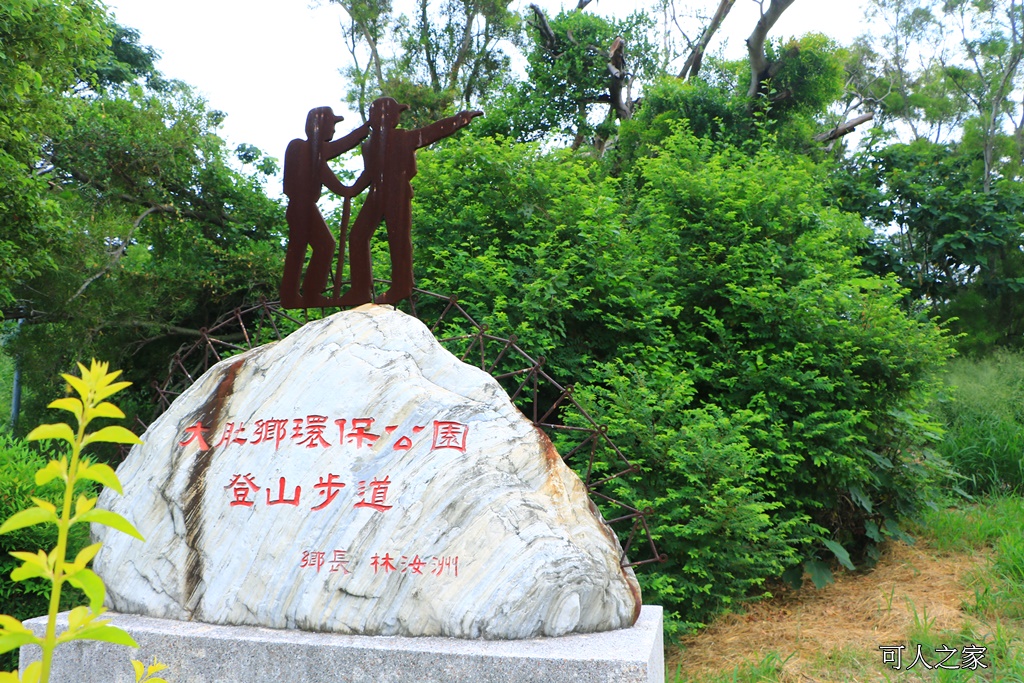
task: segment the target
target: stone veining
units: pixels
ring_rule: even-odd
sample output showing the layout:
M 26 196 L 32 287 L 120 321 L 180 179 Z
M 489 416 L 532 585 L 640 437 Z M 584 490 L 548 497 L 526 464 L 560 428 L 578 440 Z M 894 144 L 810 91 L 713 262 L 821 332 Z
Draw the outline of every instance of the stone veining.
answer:
M 184 505 L 185 541 L 188 551 L 184 574 L 185 598 L 185 605 L 191 617 L 200 617 L 194 611 L 199 602 L 203 571 L 202 562 L 202 527 L 203 513 L 202 502 L 206 489 L 206 473 L 217 446 L 197 453 L 190 470 L 189 479 L 189 487 L 186 491 Z M 243 361 L 238 359 L 228 365 L 227 371 L 222 376 L 213 395 L 187 423 L 192 424 L 199 422 L 209 425 L 219 424 L 221 413 L 228 398 L 232 393 L 236 376 Z
M 546 436 L 517 411 L 494 380 L 445 351 L 420 322 L 388 307 L 367 306 L 310 323 L 283 341 L 217 364 L 153 424 L 119 470 L 126 496 L 105 493 L 99 504 L 127 516 L 147 538 L 145 545 L 93 528 L 105 545 L 94 565 L 109 587 L 108 605 L 119 611 L 168 618 L 358 634 L 511 639 L 611 630 L 631 626 L 640 611 L 639 589 L 631 569 L 622 569 L 618 541 L 601 519 L 578 477 L 566 467 Z

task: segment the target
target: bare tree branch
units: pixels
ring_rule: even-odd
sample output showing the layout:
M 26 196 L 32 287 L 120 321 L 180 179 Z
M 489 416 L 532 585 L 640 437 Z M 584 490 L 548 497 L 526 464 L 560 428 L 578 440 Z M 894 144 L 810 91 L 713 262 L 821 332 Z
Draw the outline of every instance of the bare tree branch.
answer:
M 474 12 L 472 15 L 468 16 L 461 41 L 458 53 L 449 71 L 449 76 L 447 84 L 447 89 L 451 90 L 456 87 L 459 73 L 463 65 L 471 52 L 473 35 L 472 31 L 474 19 L 476 15 Z
M 69 304 L 82 295 L 91 284 L 109 272 L 118 263 L 125 253 L 135 231 L 146 217 L 155 212 L 174 212 L 176 208 L 172 205 L 154 205 L 147 209 L 135 219 L 126 237 L 121 241 L 120 245 L 111 252 L 111 258 L 107 265 L 86 280 L 68 301 Z
M 690 44 L 690 52 L 678 77 L 685 80 L 696 76 L 700 68 L 704 54 L 711 40 L 734 5 L 736 0 L 720 0 L 719 6 L 708 24 L 702 32 L 695 43 Z
M 367 26 L 360 22 L 357 24 L 364 37 L 370 50 L 371 56 L 371 60 L 378 83 L 384 83 L 381 60 L 376 42 L 372 37 Z
M 871 112 L 856 117 L 837 126 L 829 131 L 816 135 L 813 139 L 818 142 L 823 142 L 837 139 L 854 131 L 857 126 L 873 119 L 875 114 Z
M 427 66 L 431 81 L 432 88 L 436 91 L 440 89 L 440 84 L 437 68 L 437 61 L 432 48 L 433 43 L 429 34 L 429 28 L 428 5 L 427 0 L 420 0 L 420 39 L 424 48 L 424 60 Z M 456 68 L 452 74 L 452 81 L 457 73 Z M 467 21 L 467 30 L 469 25 Z
M 532 24 L 539 32 L 544 43 L 546 49 L 556 57 L 558 56 L 557 50 L 559 46 L 557 37 L 551 28 L 543 11 L 540 7 L 535 4 L 530 4 L 529 7 L 534 14 L 536 22 Z

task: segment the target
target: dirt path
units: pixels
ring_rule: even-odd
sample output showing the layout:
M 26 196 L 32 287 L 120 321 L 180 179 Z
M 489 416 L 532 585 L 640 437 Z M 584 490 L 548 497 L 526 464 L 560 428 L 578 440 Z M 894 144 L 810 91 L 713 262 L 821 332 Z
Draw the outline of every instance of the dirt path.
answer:
M 839 651 L 861 653 L 861 657 L 874 657 L 881 663 L 880 645 L 903 643 L 916 621 L 933 620 L 932 629 L 958 629 L 970 618 L 961 607 L 971 594 L 967 579 L 983 556 L 935 552 L 920 540 L 915 546 L 892 542 L 876 567 L 871 572 L 838 574 L 835 583 L 821 590 L 806 587 L 798 592 L 786 589 L 771 600 L 750 605 L 744 614 L 723 616 L 698 635 L 685 639 L 668 653 L 668 672 L 675 672 L 678 664 L 691 677 L 732 671 L 738 665 L 758 662 L 773 651 L 786 661 L 780 681 L 821 681 L 822 658 Z

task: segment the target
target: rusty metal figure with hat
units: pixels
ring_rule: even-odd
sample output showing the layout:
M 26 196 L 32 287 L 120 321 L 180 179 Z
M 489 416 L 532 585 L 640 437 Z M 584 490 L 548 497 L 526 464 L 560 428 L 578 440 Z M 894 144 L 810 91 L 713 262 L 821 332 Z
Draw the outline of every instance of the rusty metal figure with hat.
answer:
M 308 138 L 291 140 L 286 150 L 284 166 L 284 192 L 288 198 L 286 217 L 289 228 L 289 239 L 280 291 L 281 306 L 285 308 L 302 308 L 338 305 L 324 296 L 335 247 L 335 241 L 317 206 L 323 187 L 346 198 L 346 209 L 348 199 L 358 193 L 342 184 L 328 166 L 327 162 L 354 147 L 370 133 L 370 126 L 366 124 L 338 140 L 333 140 L 336 123 L 342 121 L 343 117 L 335 115 L 330 107 L 317 107 L 308 112 L 305 129 Z M 312 256 L 303 279 L 302 268 L 307 246 L 312 247 Z

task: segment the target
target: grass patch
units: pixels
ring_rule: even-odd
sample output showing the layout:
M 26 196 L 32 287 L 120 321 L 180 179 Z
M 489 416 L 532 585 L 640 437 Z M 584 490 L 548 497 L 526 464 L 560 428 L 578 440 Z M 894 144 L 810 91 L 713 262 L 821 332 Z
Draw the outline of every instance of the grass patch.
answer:
M 982 359 L 961 358 L 951 362 L 945 378 L 945 391 L 933 404 L 932 411 L 947 425 L 947 432 L 938 450 L 964 478 L 963 487 L 973 494 L 1014 491 L 1024 493 L 1024 355 L 1016 352 L 1000 351 Z
M 683 670 L 684 664 L 678 663 L 673 676 L 666 676 L 666 680 L 672 683 L 736 683 L 740 681 L 748 681 L 760 683 L 782 683 L 781 677 L 784 672 L 784 668 L 788 658 L 783 658 L 776 652 L 769 652 L 760 661 L 737 664 L 732 670 L 723 671 L 696 678 L 689 677 Z
M 1005 619 L 1024 624 L 1024 582 L 1020 579 L 1021 565 L 1020 549 L 1021 540 L 1011 543 L 1001 542 L 990 565 L 977 571 L 973 580 L 973 597 L 967 606 L 968 611 L 982 619 L 991 621 Z M 1016 564 L 1011 564 L 1010 557 L 1004 554 L 1006 546 L 1013 546 L 1017 555 Z
M 873 671 L 877 670 L 880 658 L 878 653 L 864 650 L 854 646 L 846 646 L 819 653 L 808 663 L 808 669 L 817 672 L 820 679 L 842 681 L 864 680 Z
M 915 524 L 910 526 L 911 534 L 924 537 L 930 546 L 940 551 L 968 553 L 977 550 L 995 547 L 1006 539 L 1021 538 L 1020 533 L 1014 534 L 1013 529 L 1024 530 L 1024 498 L 1016 495 L 993 495 L 976 505 L 952 505 L 936 510 L 926 510 Z
M 927 538 L 929 544 L 941 552 L 970 553 L 983 550 L 990 553 L 990 561 L 972 571 L 965 579 L 972 594 L 966 609 L 979 618 L 991 620 L 1024 620 L 1024 498 L 1016 495 L 996 495 L 986 499 L 980 504 L 930 511 L 923 516 L 916 531 Z

